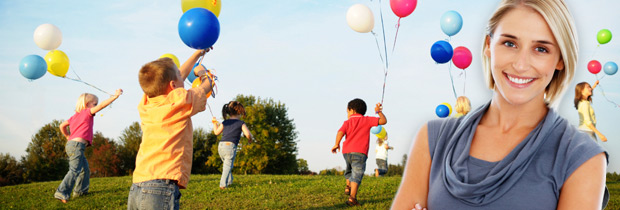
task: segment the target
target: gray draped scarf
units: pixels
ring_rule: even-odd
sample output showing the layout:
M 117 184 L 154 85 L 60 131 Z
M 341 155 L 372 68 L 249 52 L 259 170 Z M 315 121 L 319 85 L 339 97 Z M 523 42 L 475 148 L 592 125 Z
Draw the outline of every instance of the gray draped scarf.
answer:
M 506 193 L 520 178 L 526 170 L 541 147 L 555 128 L 560 125 L 561 119 L 556 112 L 550 109 L 545 117 L 529 135 L 520 143 L 505 157 L 495 165 L 484 179 L 477 183 L 471 183 L 468 177 L 467 164 L 472 139 L 478 125 L 482 117 L 489 107 L 490 102 L 464 117 L 452 136 L 450 142 L 447 146 L 448 152 L 445 162 L 445 166 L 441 173 L 447 190 L 455 197 L 473 206 L 483 206 L 496 200 Z

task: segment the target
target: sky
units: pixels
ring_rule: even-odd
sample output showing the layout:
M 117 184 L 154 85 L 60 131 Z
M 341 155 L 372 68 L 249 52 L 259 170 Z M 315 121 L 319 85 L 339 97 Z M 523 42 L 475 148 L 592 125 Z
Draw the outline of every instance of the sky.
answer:
M 319 0 L 297 0 L 293 1 L 223 1 L 219 18 L 221 32 L 212 52 L 207 53 L 203 62 L 208 68 L 217 70 L 219 91 L 215 98 L 207 99 L 214 115 L 221 119 L 221 107 L 239 94 L 251 95 L 284 103 L 296 126 L 298 152 L 297 157 L 307 160 L 310 170 L 315 171 L 345 166 L 343 155 L 330 153 L 337 131 L 346 119 L 346 104 L 354 98 L 363 98 L 371 110 L 381 100 L 383 81 L 383 64 L 379 56 L 384 54 L 382 32 L 384 28 L 389 64 L 384 100 L 384 112 L 388 120 L 386 127 L 393 150 L 389 151 L 388 162 L 397 165 L 409 151 L 414 137 L 424 123 L 437 118 L 434 107 L 445 102 L 454 105 L 456 100 L 453 93 L 450 76 L 454 79 L 456 94 L 468 96 L 475 108 L 490 101 L 492 92 L 484 86 L 481 64 L 481 50 L 484 26 L 499 1 L 495 0 L 465 1 L 449 0 L 419 1 L 414 12 L 401 20 L 396 43 L 393 49 L 398 19 L 389 8 L 389 1 Z M 97 114 L 94 129 L 117 141 L 124 128 L 139 120 L 137 105 L 142 93 L 138 83 L 137 72 L 142 65 L 167 53 L 175 54 L 183 63 L 194 51 L 180 40 L 177 28 L 182 13 L 180 1 L 159 0 L 111 1 L 29 1 L 7 0 L 0 3 L 0 95 L 0 153 L 8 153 L 18 159 L 23 156 L 32 136 L 43 126 L 55 120 L 66 120 L 72 115 L 77 97 L 84 92 L 96 94 L 101 101 L 108 98 L 107 94 L 81 83 L 47 74 L 40 79 L 29 81 L 19 73 L 18 65 L 23 57 L 33 54 L 44 57 L 47 51 L 37 47 L 33 40 L 33 33 L 37 26 L 46 23 L 55 24 L 62 32 L 62 43 L 58 49 L 66 53 L 71 62 L 67 76 L 79 75 L 82 80 L 110 93 L 121 87 L 125 92 L 109 107 Z M 577 72 L 558 108 L 560 114 L 573 124 L 578 125 L 578 114 L 573 106 L 574 86 L 580 81 L 594 82 L 597 78 L 586 70 L 587 61 L 592 60 L 620 62 L 620 41 L 613 37 L 610 43 L 598 45 L 595 33 L 604 28 L 620 35 L 620 25 L 615 22 L 620 16 L 614 9 L 620 7 L 620 2 L 608 0 L 579 1 L 566 0 L 576 22 L 580 48 Z M 620 102 L 620 75 L 605 76 L 594 91 L 593 104 L 597 119 L 597 127 L 610 141 L 601 144 L 610 154 L 608 171 L 620 171 L 620 133 L 616 123 L 620 116 L 620 110 L 605 99 Z M 472 65 L 463 71 L 449 64 L 435 64 L 430 55 L 430 47 L 434 42 L 449 38 L 441 31 L 439 23 L 441 14 L 453 9 L 463 16 L 463 29 L 449 39 L 453 47 L 462 46 L 469 48 L 473 55 Z M 365 4 L 373 11 L 381 53 L 372 34 L 355 32 L 346 24 L 346 9 L 357 3 Z M 207 110 L 192 117 L 194 126 L 210 130 L 212 114 Z M 371 138 L 366 174 L 375 168 L 375 141 Z M 370 110 L 366 115 L 376 116 Z

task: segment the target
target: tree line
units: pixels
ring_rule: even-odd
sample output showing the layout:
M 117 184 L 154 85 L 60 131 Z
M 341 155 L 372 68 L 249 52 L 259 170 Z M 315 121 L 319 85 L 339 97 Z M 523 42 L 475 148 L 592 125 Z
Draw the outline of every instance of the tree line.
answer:
M 288 117 L 287 110 L 284 104 L 270 99 L 262 99 L 257 97 L 238 95 L 233 99 L 244 104 L 247 114 L 243 119 L 256 139 L 255 143 L 247 144 L 247 139 L 242 137 L 235 162 L 234 173 L 239 174 L 310 174 L 306 160 L 297 159 L 297 134 L 293 120 Z M 0 186 L 42 181 L 61 180 L 68 170 L 68 161 L 65 151 L 65 145 L 67 141 L 60 131 L 59 126 L 62 121 L 54 120 L 39 129 L 37 133 L 33 135 L 24 155 L 19 161 L 8 154 L 0 154 Z M 106 137 L 99 131 L 95 132 L 92 146 L 87 148 L 85 154 L 89 162 L 91 177 L 125 176 L 131 174 L 135 167 L 135 160 L 142 138 L 142 133 L 139 122 L 134 122 L 123 130 L 117 141 L 111 138 Z M 193 132 L 193 151 L 192 174 L 209 174 L 221 172 L 222 163 L 218 154 L 217 145 L 219 137 L 213 134 L 210 129 L 196 128 Z

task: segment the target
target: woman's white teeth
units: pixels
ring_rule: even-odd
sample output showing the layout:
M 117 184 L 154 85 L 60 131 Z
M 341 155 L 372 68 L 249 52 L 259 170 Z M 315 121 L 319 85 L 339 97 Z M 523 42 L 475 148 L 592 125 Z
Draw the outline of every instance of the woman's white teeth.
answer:
M 516 78 L 509 76 L 508 75 L 509 80 L 514 83 L 521 84 L 525 84 L 530 82 L 534 79 L 526 79 Z

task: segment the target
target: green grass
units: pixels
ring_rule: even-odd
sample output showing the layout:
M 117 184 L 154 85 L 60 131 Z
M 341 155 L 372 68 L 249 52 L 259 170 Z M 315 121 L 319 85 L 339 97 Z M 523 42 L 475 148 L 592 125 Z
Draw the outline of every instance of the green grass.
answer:
M 344 178 L 340 176 L 310 176 L 288 175 L 235 175 L 235 181 L 232 187 L 222 191 L 218 189 L 220 175 L 192 175 L 188 190 L 181 190 L 181 209 L 340 209 L 348 207 L 344 204 L 347 196 L 343 194 L 344 186 Z M 60 181 L 42 182 L 12 186 L 0 187 L 0 209 L 126 209 L 127 196 L 131 185 L 131 177 L 91 178 L 90 194 L 82 197 L 75 198 L 64 204 L 53 198 L 53 194 Z M 358 195 L 358 199 L 363 206 L 355 209 L 388 209 L 400 182 L 400 177 L 388 177 L 378 178 L 365 176 Z M 611 192 L 611 198 L 607 208 L 611 210 L 620 210 L 620 182 L 610 182 L 606 184 Z
M 344 204 L 348 196 L 344 194 L 344 176 L 310 176 L 288 175 L 235 175 L 234 184 L 225 190 L 219 190 L 219 175 L 192 175 L 188 188 L 182 191 L 180 209 L 340 209 L 348 207 Z M 126 209 L 127 198 L 131 184 L 131 177 L 91 178 L 90 195 L 71 199 L 66 205 L 53 198 L 53 194 L 60 181 L 42 182 L 12 186 L 0 187 L 0 209 Z M 362 205 L 362 209 L 388 209 L 400 182 L 400 177 L 386 177 L 378 178 L 365 176 L 358 194 L 358 199 Z

